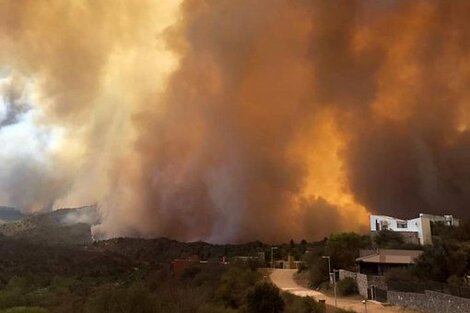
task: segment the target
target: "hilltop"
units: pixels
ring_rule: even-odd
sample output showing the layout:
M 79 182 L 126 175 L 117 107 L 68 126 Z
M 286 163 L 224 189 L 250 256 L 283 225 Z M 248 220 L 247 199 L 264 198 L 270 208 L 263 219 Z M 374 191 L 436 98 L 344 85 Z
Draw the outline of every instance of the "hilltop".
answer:
M 18 220 L 24 217 L 25 215 L 19 210 L 13 207 L 1 206 L 0 207 L 0 223 L 6 223 Z
M 0 207 L 0 217 L 5 217 L 2 219 L 4 223 L 0 225 L 0 234 L 17 239 L 23 239 L 30 242 L 49 245 L 62 244 L 68 245 L 73 244 L 84 244 L 92 242 L 91 230 L 91 226 L 99 223 L 99 216 L 95 206 L 87 206 L 78 208 L 66 208 L 44 213 L 24 214 L 14 208 L 4 207 Z

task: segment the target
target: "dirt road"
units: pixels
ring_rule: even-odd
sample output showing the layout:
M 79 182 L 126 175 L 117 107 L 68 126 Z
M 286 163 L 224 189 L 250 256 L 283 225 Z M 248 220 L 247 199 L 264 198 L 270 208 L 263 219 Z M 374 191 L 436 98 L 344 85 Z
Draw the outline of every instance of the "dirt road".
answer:
M 326 300 L 326 303 L 334 306 L 335 302 L 334 298 L 323 294 L 323 293 L 302 287 L 295 282 L 294 277 L 296 270 L 280 269 L 275 269 L 270 275 L 271 281 L 280 289 L 294 294 L 300 296 L 309 296 L 313 297 L 317 300 Z M 404 313 L 417 313 L 417 311 L 401 308 L 394 306 L 384 306 L 378 303 L 372 302 L 367 302 L 367 313 L 395 313 L 399 312 Z M 357 313 L 365 312 L 364 306 L 360 300 L 339 298 L 337 300 L 338 307 L 359 312 Z

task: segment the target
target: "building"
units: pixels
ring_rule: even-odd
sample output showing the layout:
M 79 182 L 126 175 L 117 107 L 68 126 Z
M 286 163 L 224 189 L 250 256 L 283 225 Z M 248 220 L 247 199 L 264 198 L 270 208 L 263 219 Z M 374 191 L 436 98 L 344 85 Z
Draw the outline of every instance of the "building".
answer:
M 399 232 L 406 242 L 424 245 L 432 244 L 431 222 L 441 222 L 449 226 L 459 226 L 459 220 L 450 215 L 438 216 L 421 213 L 417 218 L 406 220 L 396 218 L 382 215 L 370 215 L 370 229 L 373 234 L 382 230 L 389 230 Z
M 194 255 L 190 257 L 185 259 L 174 259 L 171 263 L 171 269 L 173 273 L 177 276 L 180 276 L 186 269 L 190 267 L 201 263 L 200 259 L 198 255 Z
M 358 263 L 360 273 L 370 275 L 384 275 L 385 272 L 393 268 L 402 268 L 407 267 L 415 263 L 416 259 L 424 252 L 420 250 L 409 250 L 387 249 L 379 249 L 375 250 L 360 250 L 360 257 L 356 259 L 357 265 Z
M 295 261 L 294 257 L 293 256 L 289 254 L 286 261 L 282 259 L 280 260 L 275 260 L 274 262 L 274 266 L 275 268 L 288 269 L 299 269 L 305 266 L 307 266 L 306 265 L 305 261 Z

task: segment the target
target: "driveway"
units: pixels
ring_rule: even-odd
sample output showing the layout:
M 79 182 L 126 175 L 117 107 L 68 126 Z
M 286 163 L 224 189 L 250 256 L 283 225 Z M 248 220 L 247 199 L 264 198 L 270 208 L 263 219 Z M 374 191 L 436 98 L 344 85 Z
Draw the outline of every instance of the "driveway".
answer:
M 294 279 L 295 270 L 283 269 L 275 269 L 271 272 L 270 277 L 271 281 L 281 290 L 300 296 L 309 296 L 313 297 L 317 300 L 325 300 L 327 304 L 334 306 L 335 302 L 334 298 L 317 291 L 305 288 L 297 284 Z M 407 309 L 394 306 L 384 306 L 375 302 L 367 302 L 367 313 L 395 313 L 399 312 L 406 313 L 417 313 L 417 311 Z M 356 311 L 357 312 L 364 312 L 364 306 L 360 300 L 343 298 L 337 298 L 337 303 L 339 308 Z

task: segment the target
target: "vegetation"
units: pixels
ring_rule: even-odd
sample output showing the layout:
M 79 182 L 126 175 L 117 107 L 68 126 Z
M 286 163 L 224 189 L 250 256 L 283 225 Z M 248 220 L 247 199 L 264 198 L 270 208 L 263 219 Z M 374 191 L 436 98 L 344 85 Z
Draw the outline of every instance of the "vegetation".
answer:
M 270 259 L 271 246 L 256 242 L 239 245 L 212 245 L 204 242 L 184 243 L 164 238 L 150 239 L 117 238 L 86 245 L 66 245 L 38 244 L 19 237 L 13 238 L 0 235 L 0 312 L 19 313 L 69 312 L 90 313 L 115 312 L 158 313 L 162 312 L 221 313 L 248 313 L 265 312 L 312 313 L 322 312 L 324 307 L 310 298 L 302 298 L 279 292 L 276 287 L 266 282 L 256 267 L 269 265 L 262 261 L 234 262 L 230 265 L 221 265 L 222 256 L 255 256 L 264 252 L 266 259 Z M 468 285 L 466 278 L 470 270 L 470 223 L 465 223 L 459 228 L 446 227 L 437 223 L 432 226 L 434 246 L 424 248 L 424 252 L 413 268 L 391 270 L 386 275 L 387 282 L 404 283 L 413 283 L 431 280 L 458 286 Z M 309 270 L 310 285 L 316 288 L 328 282 L 328 260 L 322 256 L 330 256 L 332 269 L 355 269 L 355 260 L 359 255 L 359 249 L 384 248 L 405 248 L 402 238 L 391 232 L 381 232 L 373 238 L 352 233 L 335 234 L 319 242 L 313 243 L 291 241 L 274 249 L 274 258 L 286 258 L 289 254 L 296 259 L 306 261 L 306 265 L 300 271 Z M 194 255 L 210 261 L 206 264 L 199 264 L 187 268 L 177 275 L 170 270 L 170 261 L 176 258 L 186 258 Z M 351 278 L 338 282 L 338 294 L 347 295 L 357 292 L 355 283 Z
M 260 278 L 257 272 L 253 271 L 249 271 L 241 267 L 232 267 L 225 272 L 222 276 L 220 282 L 216 291 L 217 298 L 221 300 L 225 307 L 236 309 L 240 308 L 244 303 L 247 293 L 248 289 L 256 283 Z
M 432 281 L 461 286 L 465 285 L 470 286 L 466 278 L 470 271 L 470 221 L 466 221 L 459 227 L 452 227 L 446 226 L 442 223 L 432 223 L 433 245 L 423 247 L 424 252 L 417 260 L 416 265 L 408 269 L 397 269 L 389 271 L 386 275 L 386 281 L 391 281 L 408 283 L 412 283 Z
M 373 248 L 388 249 L 404 249 L 406 250 L 421 249 L 421 246 L 418 244 L 409 243 L 405 242 L 403 238 L 399 233 L 389 230 L 380 230 L 373 238 Z
M 279 292 L 279 289 L 273 285 L 269 283 L 263 281 L 257 283 L 254 287 L 250 288 L 246 296 L 246 303 L 247 313 L 280 313 L 284 311 L 284 302 Z
M 407 269 L 395 269 L 386 274 L 386 281 L 413 283 L 432 281 L 451 284 L 455 286 L 470 286 L 470 282 L 467 278 L 470 273 L 470 220 L 462 223 L 460 227 L 450 227 L 440 223 L 432 223 L 433 245 L 423 247 L 413 244 L 405 243 L 400 235 L 392 231 L 381 231 L 372 238 L 352 233 L 334 234 L 320 242 L 309 245 L 309 251 L 305 254 L 306 268 L 300 270 L 307 270 L 311 288 L 318 288 L 325 285 L 329 281 L 328 268 L 328 260 L 321 256 L 330 256 L 332 269 L 343 269 L 356 270 L 355 260 L 359 255 L 359 249 L 366 249 L 384 248 L 393 249 L 424 249 L 423 253 L 418 259 L 416 265 Z M 347 284 L 352 285 L 346 281 L 340 284 Z
M 286 307 L 284 311 L 286 313 L 319 313 L 323 312 L 323 306 L 310 297 L 299 297 L 288 293 L 282 294 Z
M 356 294 L 358 293 L 356 281 L 352 278 L 351 277 L 347 277 L 337 283 L 337 290 L 339 295 L 342 296 L 346 296 Z
M 312 247 L 305 257 L 310 278 L 310 284 L 312 288 L 317 288 L 324 283 L 329 281 L 329 269 L 328 260 L 322 256 L 330 256 L 331 269 L 346 269 L 355 270 L 356 265 L 355 261 L 359 254 L 359 250 L 362 249 L 369 248 L 371 245 L 370 237 L 353 233 L 343 233 L 341 234 L 334 234 Z
M 214 246 L 203 243 L 191 243 L 186 245 L 166 239 L 145 240 L 131 239 L 117 239 L 88 246 L 66 246 L 37 245 L 21 240 L 0 236 L 0 312 L 17 313 L 67 313 L 71 312 L 86 313 L 118 312 L 123 313 L 187 313 L 233 313 L 268 312 L 287 312 L 291 313 L 314 312 L 320 305 L 314 301 L 295 297 L 286 299 L 286 295 L 281 295 L 277 288 L 263 281 L 263 277 L 252 264 L 237 264 L 225 265 L 215 261 L 188 267 L 177 276 L 170 270 L 168 258 L 196 254 L 202 257 L 205 253 L 215 255 L 220 247 L 230 253 L 228 246 Z M 259 244 L 249 244 L 233 247 L 238 251 L 246 249 L 247 254 L 259 252 Z M 156 251 L 165 245 L 169 250 Z

